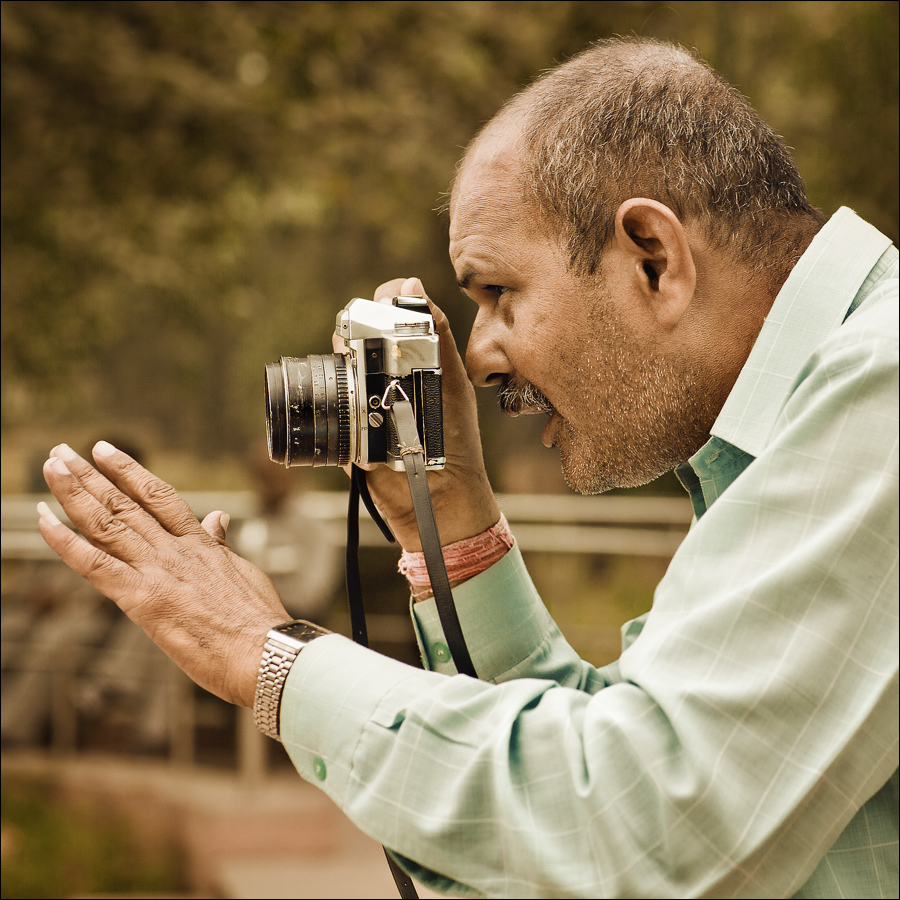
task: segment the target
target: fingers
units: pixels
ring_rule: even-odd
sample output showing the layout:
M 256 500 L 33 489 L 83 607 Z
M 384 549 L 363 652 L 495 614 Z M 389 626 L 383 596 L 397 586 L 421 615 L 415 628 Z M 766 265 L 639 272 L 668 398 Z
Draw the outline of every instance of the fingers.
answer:
M 173 540 L 189 536 L 207 543 L 225 543 L 202 528 L 185 501 L 168 485 L 150 473 L 128 456 L 105 442 L 101 442 L 93 449 L 99 472 L 66 445 L 55 447 L 44 468 L 45 479 L 74 526 L 92 546 L 131 567 L 139 568 L 155 564 L 163 557 L 178 556 L 178 549 Z M 63 549 L 80 557 L 76 562 L 65 561 L 82 574 L 85 566 L 92 567 L 98 563 L 93 557 L 85 559 L 85 548 L 67 541 Z M 60 545 L 53 548 L 60 553 Z
M 421 288 L 421 283 L 418 279 L 398 278 L 385 283 L 379 286 L 374 293 L 373 299 L 378 302 L 384 302 L 389 303 L 393 297 L 404 294 L 404 286 L 411 283 L 417 283 L 420 288 L 419 293 L 425 293 Z
M 215 540 L 219 543 L 227 546 L 226 539 L 226 533 L 230 520 L 230 514 L 217 510 L 206 515 L 201 523 L 201 527 Z
M 429 299 L 428 303 L 435 321 L 435 329 L 439 336 L 442 372 L 445 382 L 454 393 L 461 391 L 468 393 L 472 386 L 465 369 L 465 365 L 455 341 L 448 318 L 438 306 Z
M 117 602 L 124 598 L 132 588 L 135 573 L 129 566 L 90 544 L 75 534 L 56 516 L 44 501 L 38 504 L 40 531 L 45 541 L 63 561 L 78 574 L 87 579 L 100 591 Z
M 200 524 L 190 507 L 171 486 L 151 473 L 125 453 L 117 449 L 107 442 L 101 441 L 93 448 L 93 455 L 98 467 L 135 506 L 144 511 L 170 533 L 176 536 L 201 533 Z M 133 508 L 125 505 L 126 514 L 131 513 Z
M 428 296 L 420 279 L 413 277 L 395 279 L 379 286 L 374 293 L 374 300 L 389 303 L 394 296 L 425 296 L 435 321 L 435 328 L 440 337 L 442 367 L 444 371 L 444 377 L 450 376 L 456 382 L 468 384 L 468 378 L 465 374 L 465 368 L 453 337 L 448 318 L 443 312 Z
M 422 283 L 417 277 L 403 279 L 397 295 L 406 296 L 426 296 L 424 287 Z
M 149 556 L 146 538 L 141 534 L 153 530 L 162 531 L 147 515 L 69 448 L 64 445 L 53 450 L 60 455 L 52 455 L 45 464 L 43 471 L 47 484 L 62 506 L 74 527 L 95 547 L 118 558 L 127 560 L 129 564 L 146 560 Z M 86 549 L 67 541 L 64 546 L 73 551 Z M 80 574 L 84 574 L 80 565 L 71 564 Z M 54 544 L 54 549 L 59 553 L 59 546 Z
M 229 516 L 219 511 L 206 516 L 202 525 L 172 488 L 149 473 L 128 456 L 101 442 L 93 452 L 100 472 L 64 445 L 55 448 L 44 469 L 47 482 L 81 537 L 59 519 L 45 502 L 39 505 L 41 535 L 62 561 L 118 604 L 198 684 L 229 701 L 252 705 L 262 637 L 271 625 L 289 618 L 270 580 L 258 568 L 234 555 L 224 542 Z
M 424 289 L 420 280 L 416 278 L 398 278 L 382 284 L 375 291 L 373 297 L 374 301 L 390 305 L 392 298 L 401 295 L 418 295 L 425 296 Z M 342 337 L 335 333 L 332 337 L 333 350 L 337 353 L 344 353 L 348 349 Z
M 49 458 L 44 467 L 45 479 L 55 494 L 58 488 L 66 495 L 76 496 L 79 490 L 84 490 L 109 512 L 124 521 L 128 520 L 134 528 L 148 527 L 153 520 L 134 501 L 117 488 L 66 444 L 60 444 L 51 450 Z M 93 508 L 91 504 L 86 504 L 84 508 Z

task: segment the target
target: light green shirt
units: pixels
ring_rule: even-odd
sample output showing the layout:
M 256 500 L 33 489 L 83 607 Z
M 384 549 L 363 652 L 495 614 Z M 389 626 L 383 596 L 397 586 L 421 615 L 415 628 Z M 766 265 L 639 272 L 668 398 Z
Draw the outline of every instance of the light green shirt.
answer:
M 476 897 L 897 897 L 898 636 L 898 263 L 889 241 L 846 209 L 823 228 L 784 285 L 706 446 L 679 473 L 692 495 L 697 518 L 655 594 L 652 612 L 623 629 L 625 649 L 617 663 L 598 669 L 577 658 L 541 603 L 515 547 L 501 562 L 453 591 L 479 681 L 454 674 L 432 603 L 416 604 L 414 619 L 428 672 L 414 669 L 330 635 L 304 649 L 288 678 L 282 708 L 282 738 L 300 774 L 327 792 L 361 828 L 395 852 L 409 872 L 435 890 Z

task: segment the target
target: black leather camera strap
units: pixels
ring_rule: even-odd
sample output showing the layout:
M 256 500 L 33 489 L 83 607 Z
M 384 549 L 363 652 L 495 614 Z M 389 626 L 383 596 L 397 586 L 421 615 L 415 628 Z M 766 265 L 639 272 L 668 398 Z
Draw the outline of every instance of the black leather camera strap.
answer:
M 352 640 L 368 648 L 367 629 L 362 595 L 361 578 L 359 564 L 359 499 L 362 499 L 367 510 L 389 543 L 395 543 L 395 539 L 389 528 L 380 515 L 371 497 L 367 484 L 365 471 L 354 464 L 351 468 L 351 481 L 348 511 L 345 565 L 347 594 L 351 625 Z
M 362 594 L 361 579 L 359 565 L 359 501 L 361 494 L 360 483 L 365 487 L 365 471 L 354 465 L 351 468 L 351 479 L 347 523 L 347 536 L 345 562 L 347 598 L 351 624 L 351 636 L 354 642 L 368 648 L 367 629 Z M 391 543 L 395 539 L 391 535 Z
M 478 678 L 469 653 L 453 600 L 426 478 L 425 457 L 411 405 L 408 400 L 398 400 L 390 407 L 406 472 L 424 555 L 438 614 L 451 656 L 459 673 Z M 389 542 L 394 542 L 394 538 L 375 507 L 368 490 L 364 470 L 353 465 L 351 472 L 351 487 L 349 503 L 346 558 L 347 590 L 353 640 L 364 646 L 368 646 L 358 558 L 359 538 L 358 505 L 361 497 L 369 513 Z
M 367 487 L 365 470 L 353 465 L 351 469 L 351 485 L 348 510 L 346 560 L 346 583 L 352 640 L 368 648 L 368 640 L 359 565 L 359 499 L 362 498 L 367 509 L 389 542 L 394 543 L 395 539 L 374 505 Z M 383 848 L 388 865 L 400 896 L 401 900 L 418 900 L 418 895 L 412 880 L 400 867 L 387 849 Z
M 426 478 L 425 454 L 419 437 L 411 404 L 406 399 L 395 401 L 390 407 L 406 472 L 427 568 L 437 609 L 447 644 L 458 672 L 477 679 L 476 672 L 466 645 L 456 609 L 453 600 Z
M 390 408 L 409 485 L 424 554 L 438 613 L 448 647 L 458 672 L 473 677 L 477 675 L 466 645 L 452 595 L 426 478 L 425 455 L 410 402 L 404 399 L 394 402 Z M 366 508 L 389 542 L 396 540 L 376 508 L 367 487 L 365 471 L 354 465 L 351 469 L 351 486 L 348 513 L 346 563 L 347 591 L 353 641 L 367 647 L 368 642 L 359 566 L 359 498 L 363 499 Z M 400 867 L 385 847 L 385 856 L 402 900 L 419 900 L 413 881 Z

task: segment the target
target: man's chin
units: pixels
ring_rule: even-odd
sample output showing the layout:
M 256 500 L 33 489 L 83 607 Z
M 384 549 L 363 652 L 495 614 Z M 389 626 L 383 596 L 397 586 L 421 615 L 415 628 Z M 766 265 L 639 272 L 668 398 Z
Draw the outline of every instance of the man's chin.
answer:
M 628 464 L 628 460 L 616 459 L 616 455 L 606 448 L 605 452 L 589 441 L 573 436 L 569 428 L 561 428 L 553 444 L 560 449 L 562 474 L 567 486 L 573 491 L 586 495 L 596 495 L 618 488 L 631 488 L 640 486 L 654 480 L 658 475 Z
M 598 472 L 585 472 L 582 467 L 570 467 L 563 464 L 562 472 L 566 485 L 573 491 L 585 495 L 593 495 L 600 494 L 612 489 L 618 485 L 598 476 Z
M 588 453 L 583 450 L 575 450 L 565 442 L 554 444 L 559 448 L 561 456 L 560 462 L 563 477 L 568 487 L 575 492 L 587 495 L 600 494 L 619 486 L 616 479 L 610 477 L 610 473 L 604 471 L 605 467 L 597 458 L 596 454 Z

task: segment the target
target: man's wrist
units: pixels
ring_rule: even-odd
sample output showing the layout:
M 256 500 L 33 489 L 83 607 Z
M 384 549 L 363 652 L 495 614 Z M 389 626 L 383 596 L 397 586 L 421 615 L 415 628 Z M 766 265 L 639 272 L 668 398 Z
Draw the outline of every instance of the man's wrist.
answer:
M 455 586 L 482 572 L 503 558 L 515 542 L 503 513 L 494 525 L 477 535 L 447 545 L 442 548 L 450 586 Z M 399 570 L 408 580 L 414 601 L 424 600 L 432 595 L 430 579 L 425 561 L 424 553 L 404 551 L 398 565 Z
M 495 524 L 500 517 L 501 512 L 486 476 L 469 485 L 466 489 L 452 490 L 443 487 L 439 477 L 443 472 L 430 473 L 428 482 L 434 514 L 443 546 L 447 546 L 481 534 Z M 392 512 L 379 503 L 379 508 L 401 547 L 408 552 L 421 552 L 422 548 L 417 518 L 413 506 L 405 505 L 403 511 Z M 405 503 L 409 505 L 409 497 L 407 493 Z
M 287 677 L 300 652 L 311 640 L 331 632 L 304 620 L 294 620 L 279 625 L 267 632 L 258 674 L 253 709 L 255 722 L 260 731 L 272 738 L 280 741 L 280 711 L 282 695 Z

